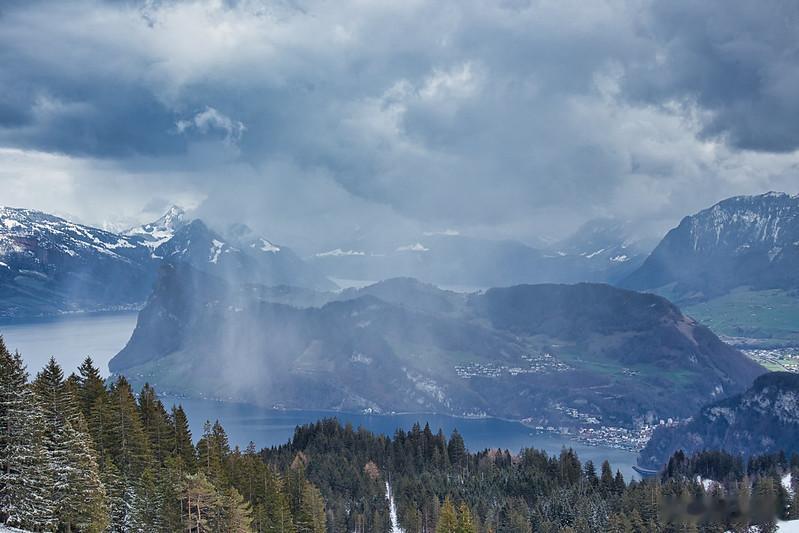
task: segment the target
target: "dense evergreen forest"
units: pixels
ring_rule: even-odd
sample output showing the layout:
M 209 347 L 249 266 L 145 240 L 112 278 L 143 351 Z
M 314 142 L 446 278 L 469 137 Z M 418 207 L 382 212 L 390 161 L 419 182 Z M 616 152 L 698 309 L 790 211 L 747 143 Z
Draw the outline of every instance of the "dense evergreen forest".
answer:
M 784 486 L 784 478 L 799 480 L 799 457 L 767 456 L 744 460 L 719 452 L 706 452 L 689 457 L 676 453 L 658 478 L 628 483 L 607 464 L 581 463 L 573 451 L 564 449 L 557 458 L 529 448 L 517 454 L 492 449 L 470 454 L 457 431 L 449 437 L 418 425 L 389 437 L 343 425 L 332 419 L 297 428 L 290 443 L 269 449 L 231 447 L 220 423 L 207 423 L 195 445 L 182 407 L 167 410 L 149 385 L 136 394 L 123 377 L 108 386 L 88 357 L 77 374 L 66 377 L 54 359 L 30 383 L 20 355 L 8 351 L 0 338 L 0 523 L 35 531 L 96 532 L 205 532 L 356 533 L 392 531 L 387 490 L 391 486 L 402 528 L 409 533 L 597 532 L 745 531 L 753 523 L 763 531 L 774 530 L 775 519 L 799 517 L 799 502 L 792 482 Z

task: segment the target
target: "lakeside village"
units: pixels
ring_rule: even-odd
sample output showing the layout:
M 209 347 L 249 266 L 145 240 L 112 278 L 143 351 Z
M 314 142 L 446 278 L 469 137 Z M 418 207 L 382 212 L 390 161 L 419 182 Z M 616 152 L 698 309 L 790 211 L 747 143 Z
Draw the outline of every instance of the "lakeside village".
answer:
M 632 451 L 640 451 L 646 444 L 658 426 L 675 425 L 679 422 L 670 418 L 653 423 L 640 423 L 634 429 L 602 425 L 599 416 L 581 412 L 574 408 L 555 403 L 554 408 L 577 424 L 557 427 L 539 425 L 531 418 L 521 420 L 522 424 L 540 433 L 551 433 L 567 436 L 583 443 L 594 446 L 601 446 Z M 515 376 L 523 374 L 538 373 L 561 372 L 570 370 L 573 368 L 547 352 L 522 355 L 523 365 L 511 366 L 490 362 L 473 362 L 455 366 L 455 372 L 461 379 L 484 378 L 499 378 L 503 376 Z M 621 371 L 626 375 L 636 375 L 635 371 L 626 368 Z
M 638 452 L 646 445 L 657 427 L 673 427 L 681 422 L 671 418 L 660 420 L 656 423 L 638 423 L 634 429 L 614 426 L 604 426 L 597 416 L 581 412 L 574 408 L 564 406 L 560 404 L 555 404 L 554 408 L 581 425 L 577 426 L 567 427 L 560 427 L 536 425 L 533 418 L 522 420 L 523 424 L 541 433 L 551 433 L 568 436 L 582 443 L 593 446 L 599 446 Z
M 766 368 L 773 371 L 785 371 L 795 373 L 799 373 L 799 347 L 793 346 L 793 347 L 741 349 L 744 354 Z

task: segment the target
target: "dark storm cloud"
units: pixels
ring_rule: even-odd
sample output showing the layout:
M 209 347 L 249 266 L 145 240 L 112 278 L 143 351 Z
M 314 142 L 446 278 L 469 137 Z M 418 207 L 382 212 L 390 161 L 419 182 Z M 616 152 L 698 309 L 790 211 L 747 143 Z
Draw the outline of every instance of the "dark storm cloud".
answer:
M 454 228 L 467 233 L 532 240 L 542 234 L 563 232 L 592 217 L 617 215 L 663 225 L 728 195 L 791 187 L 797 139 L 795 33 L 789 30 L 796 10 L 745 3 L 512 1 L 367 2 L 362 1 L 105 1 L 14 3 L 4 9 L 0 27 L 0 147 L 59 155 L 67 162 L 14 152 L 19 170 L 46 164 L 59 179 L 58 164 L 86 173 L 65 189 L 106 199 L 114 190 L 96 184 L 135 182 L 127 213 L 138 213 L 149 200 L 169 198 L 179 191 L 201 203 L 200 212 L 221 222 L 233 212 L 277 240 L 304 243 L 309 250 L 346 239 L 389 239 L 421 231 Z M 782 155 L 750 154 L 748 148 Z
M 691 101 L 710 113 L 705 122 L 701 134 L 707 137 L 719 136 L 736 148 L 779 152 L 796 150 L 799 145 L 799 50 L 799 3 L 791 0 L 758 2 L 743 0 L 716 0 L 699 2 L 688 0 L 655 2 L 647 16 L 646 28 L 662 48 L 662 57 L 630 69 L 626 78 L 631 95 L 657 104 L 674 99 Z

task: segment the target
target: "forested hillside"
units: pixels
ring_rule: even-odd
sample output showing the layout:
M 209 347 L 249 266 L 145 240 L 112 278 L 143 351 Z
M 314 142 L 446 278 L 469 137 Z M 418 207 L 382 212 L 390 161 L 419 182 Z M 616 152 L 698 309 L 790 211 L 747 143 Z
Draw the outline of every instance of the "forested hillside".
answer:
M 168 411 L 149 385 L 136 395 L 123 377 L 108 387 L 89 358 L 81 366 L 78 375 L 66 377 L 53 359 L 30 384 L 19 354 L 11 354 L 0 341 L 0 523 L 33 531 L 98 532 L 281 532 L 286 533 L 381 532 L 436 533 L 724 531 L 759 523 L 768 532 L 778 515 L 785 518 L 799 514 L 792 481 L 799 479 L 799 457 L 770 456 L 751 459 L 746 467 L 740 459 L 719 453 L 705 453 L 689 458 L 676 453 L 659 479 L 628 483 L 608 465 L 582 464 L 573 451 L 564 449 L 557 458 L 529 448 L 517 454 L 499 450 L 469 451 L 457 431 L 449 437 L 419 425 L 390 437 L 342 425 L 332 419 L 297 428 L 289 444 L 259 451 L 252 444 L 244 450 L 231 446 L 220 423 L 207 423 L 202 436 L 194 443 L 185 414 L 179 405 Z M 391 489 L 398 509 L 393 521 L 387 492 Z

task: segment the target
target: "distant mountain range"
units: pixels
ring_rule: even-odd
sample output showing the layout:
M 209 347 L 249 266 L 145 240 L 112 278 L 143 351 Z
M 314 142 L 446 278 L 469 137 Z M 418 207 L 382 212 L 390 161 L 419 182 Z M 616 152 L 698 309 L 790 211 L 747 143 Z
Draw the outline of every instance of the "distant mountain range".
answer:
M 363 289 L 324 294 L 301 291 L 267 289 L 250 284 L 234 285 L 182 263 L 163 265 L 154 293 L 142 311 L 130 342 L 110 363 L 110 369 L 139 384 L 148 381 L 162 391 L 199 397 L 240 400 L 267 406 L 375 411 L 431 411 L 470 415 L 487 414 L 525 420 L 534 425 L 571 426 L 599 423 L 631 426 L 636 419 L 689 415 L 709 400 L 744 390 L 763 369 L 698 325 L 663 298 L 596 284 L 560 285 L 523 285 L 468 295 L 446 291 L 409 279 L 390 280 Z M 313 306 L 298 305 L 316 300 Z
M 620 284 L 625 287 L 638 290 L 658 290 L 679 301 L 704 300 L 723 295 L 735 288 L 744 286 L 756 289 L 773 289 L 796 290 L 799 286 L 799 196 L 773 192 L 757 196 L 744 196 L 729 198 L 692 216 L 685 217 L 678 226 L 670 231 L 641 266 Z
M 237 282 L 248 281 L 271 285 L 294 285 L 327 290 L 336 286 L 313 267 L 303 262 L 288 248 L 274 245 L 241 226 L 231 228 L 230 235 L 222 237 L 210 230 L 199 220 L 189 220 L 181 209 L 173 207 L 157 221 L 118 234 L 79 224 L 48 214 L 28 209 L 0 208 L 0 319 L 17 319 L 57 315 L 65 313 L 132 308 L 142 306 L 152 290 L 159 266 L 163 261 L 188 263 L 199 269 Z
M 547 245 L 531 246 L 518 241 L 482 239 L 449 232 L 422 235 L 416 239 L 389 249 L 369 250 L 354 243 L 318 253 L 310 259 L 322 271 L 334 278 L 366 280 L 378 280 L 396 277 L 411 277 L 439 285 L 474 287 L 505 286 L 524 283 L 618 282 L 640 266 L 653 245 L 634 237 L 634 225 L 611 219 L 599 219 L 587 223 L 568 239 Z
M 688 454 L 705 450 L 725 450 L 733 454 L 747 456 L 784 451 L 789 457 L 792 452 L 799 452 L 799 375 L 785 372 L 773 372 L 758 377 L 750 389 L 741 394 L 715 402 L 701 409 L 690 422 L 672 427 L 659 428 L 641 454 L 641 464 L 657 468 L 664 464 L 673 452 L 681 449 Z

